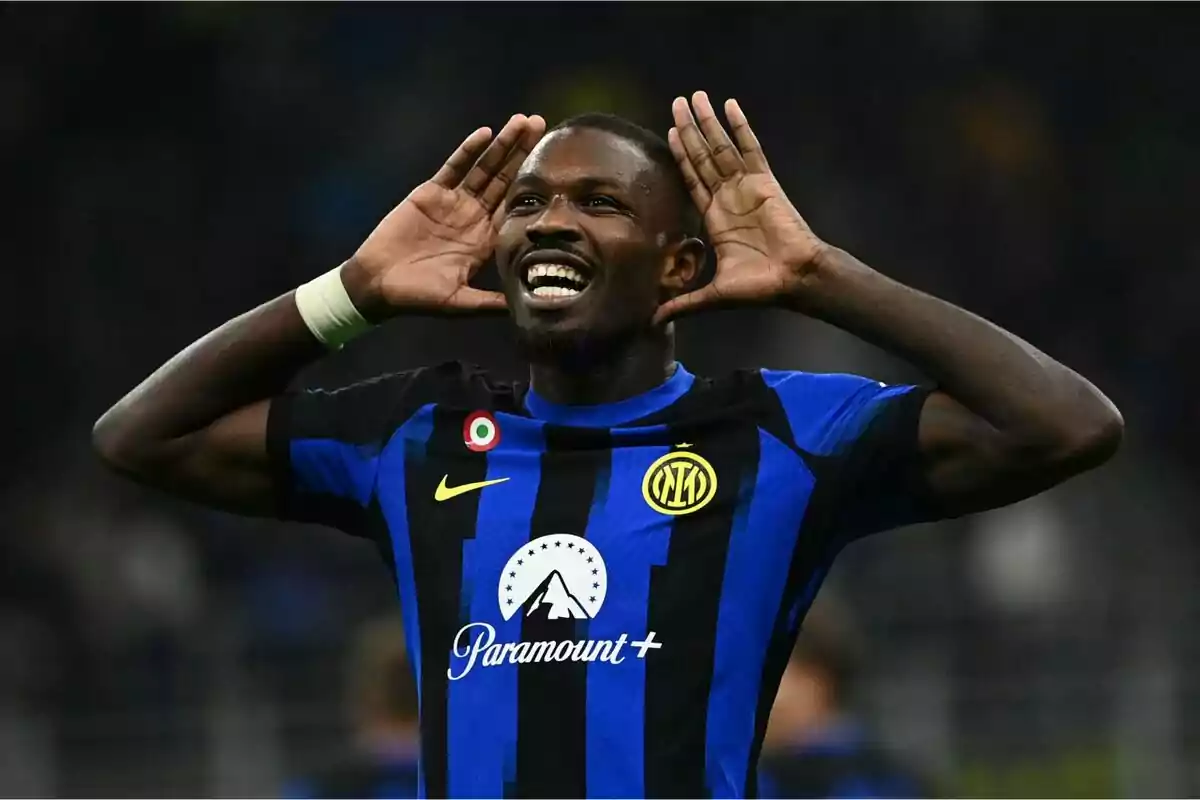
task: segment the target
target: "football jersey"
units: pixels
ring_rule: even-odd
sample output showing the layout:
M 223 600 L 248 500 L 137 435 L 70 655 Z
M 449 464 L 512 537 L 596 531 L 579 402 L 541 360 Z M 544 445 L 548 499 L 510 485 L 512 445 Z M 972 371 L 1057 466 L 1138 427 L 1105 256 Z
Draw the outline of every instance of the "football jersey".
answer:
M 419 693 L 421 744 L 420 794 L 435 797 L 740 797 L 757 795 L 756 766 L 769 712 L 802 619 L 839 548 L 863 534 L 931 518 L 916 467 L 918 418 L 927 390 L 851 376 L 756 370 L 700 379 L 678 364 L 668 381 L 641 395 L 602 406 L 552 404 L 522 383 L 495 382 L 482 372 L 454 363 L 370 379 L 341 389 L 292 391 L 272 401 L 267 432 L 282 518 L 326 524 L 374 541 L 394 575 Z

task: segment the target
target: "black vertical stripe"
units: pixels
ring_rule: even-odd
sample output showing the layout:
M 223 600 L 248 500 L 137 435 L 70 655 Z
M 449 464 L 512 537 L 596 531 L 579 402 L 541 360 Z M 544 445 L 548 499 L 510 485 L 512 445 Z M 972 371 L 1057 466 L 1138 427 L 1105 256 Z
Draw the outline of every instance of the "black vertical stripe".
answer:
M 671 426 L 672 442 L 689 444 L 688 450 L 707 459 L 717 475 L 717 494 L 709 504 L 698 511 L 678 517 L 673 526 L 666 565 L 655 568 L 651 575 L 648 626 L 662 646 L 646 664 L 645 755 L 645 789 L 647 797 L 708 797 L 705 778 L 706 758 L 707 702 L 712 682 L 718 613 L 730 537 L 739 504 L 748 503 L 759 454 L 758 432 L 755 425 L 731 423 L 726 414 L 719 414 L 702 423 Z
M 515 793 L 518 798 L 586 797 L 586 661 L 524 663 L 518 667 L 518 743 Z M 584 535 L 596 491 L 611 469 L 611 439 L 607 430 L 571 428 L 548 425 L 544 429 L 544 451 L 541 458 L 541 477 L 531 524 L 531 540 L 554 534 Z M 579 640 L 584 629 L 582 623 L 569 619 L 552 620 L 522 617 L 522 639 L 527 642 Z
M 464 539 L 474 538 L 480 492 L 471 492 L 439 504 L 433 500 L 435 489 L 445 475 L 453 486 L 486 479 L 487 454 L 472 452 L 465 447 L 462 430 L 467 412 L 437 407 L 433 408 L 433 428 L 424 447 L 413 443 L 406 455 L 405 490 L 421 639 L 421 754 L 426 793 L 430 797 L 446 797 L 448 792 L 447 723 L 447 673 L 454 636 L 465 622 L 460 611 L 460 597 Z

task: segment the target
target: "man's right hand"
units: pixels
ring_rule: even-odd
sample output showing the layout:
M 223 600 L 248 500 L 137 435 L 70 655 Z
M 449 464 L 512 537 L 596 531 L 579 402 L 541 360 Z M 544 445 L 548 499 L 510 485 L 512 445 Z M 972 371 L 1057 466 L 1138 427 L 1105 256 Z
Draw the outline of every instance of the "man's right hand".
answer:
M 492 254 L 495 235 L 493 215 L 527 155 L 545 132 L 544 118 L 517 114 L 509 120 L 493 140 L 490 128 L 479 128 L 465 140 L 432 179 L 418 186 L 382 220 L 342 268 L 342 280 L 354 305 L 370 322 L 377 322 L 399 313 L 481 313 L 506 309 L 503 294 L 471 288 L 469 281 Z
M 103 459 L 116 470 L 141 482 L 210 506 L 242 513 L 278 514 L 276 477 L 267 446 L 268 411 L 299 370 L 327 352 L 302 317 L 291 291 L 225 323 L 176 355 L 109 409 L 95 424 L 92 442 Z M 472 288 L 467 283 L 492 252 L 494 236 L 492 213 L 501 202 L 521 163 L 544 132 L 546 123 L 539 117 L 517 115 L 494 138 L 486 128 L 472 133 L 430 181 L 418 187 L 382 221 L 341 270 L 342 282 L 359 312 L 372 322 L 403 312 L 416 313 L 476 312 L 505 308 L 502 296 Z M 330 431 L 354 423 L 355 410 L 325 419 Z M 351 400 L 353 393 L 330 394 L 340 404 Z

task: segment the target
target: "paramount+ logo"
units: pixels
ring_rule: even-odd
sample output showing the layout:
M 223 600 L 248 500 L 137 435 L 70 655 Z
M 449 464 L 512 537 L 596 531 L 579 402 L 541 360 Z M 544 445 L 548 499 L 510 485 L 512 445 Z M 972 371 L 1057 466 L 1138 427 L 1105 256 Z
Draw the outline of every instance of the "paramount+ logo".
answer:
M 717 475 L 709 462 L 697 453 L 680 450 L 676 450 L 656 460 L 648 469 L 643 479 L 642 492 L 646 503 L 657 512 L 673 516 L 689 514 L 699 510 L 708 504 L 717 492 Z

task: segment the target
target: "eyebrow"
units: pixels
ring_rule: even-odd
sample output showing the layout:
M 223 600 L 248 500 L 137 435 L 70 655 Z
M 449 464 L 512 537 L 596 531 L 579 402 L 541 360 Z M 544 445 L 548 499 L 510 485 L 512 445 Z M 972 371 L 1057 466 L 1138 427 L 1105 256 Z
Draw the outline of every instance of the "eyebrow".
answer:
M 623 190 L 628 189 L 616 179 L 592 176 L 584 176 L 567 182 L 571 189 L 586 191 L 604 187 Z M 550 184 L 539 175 L 527 174 L 517 178 L 513 183 L 514 187 L 545 187 Z

